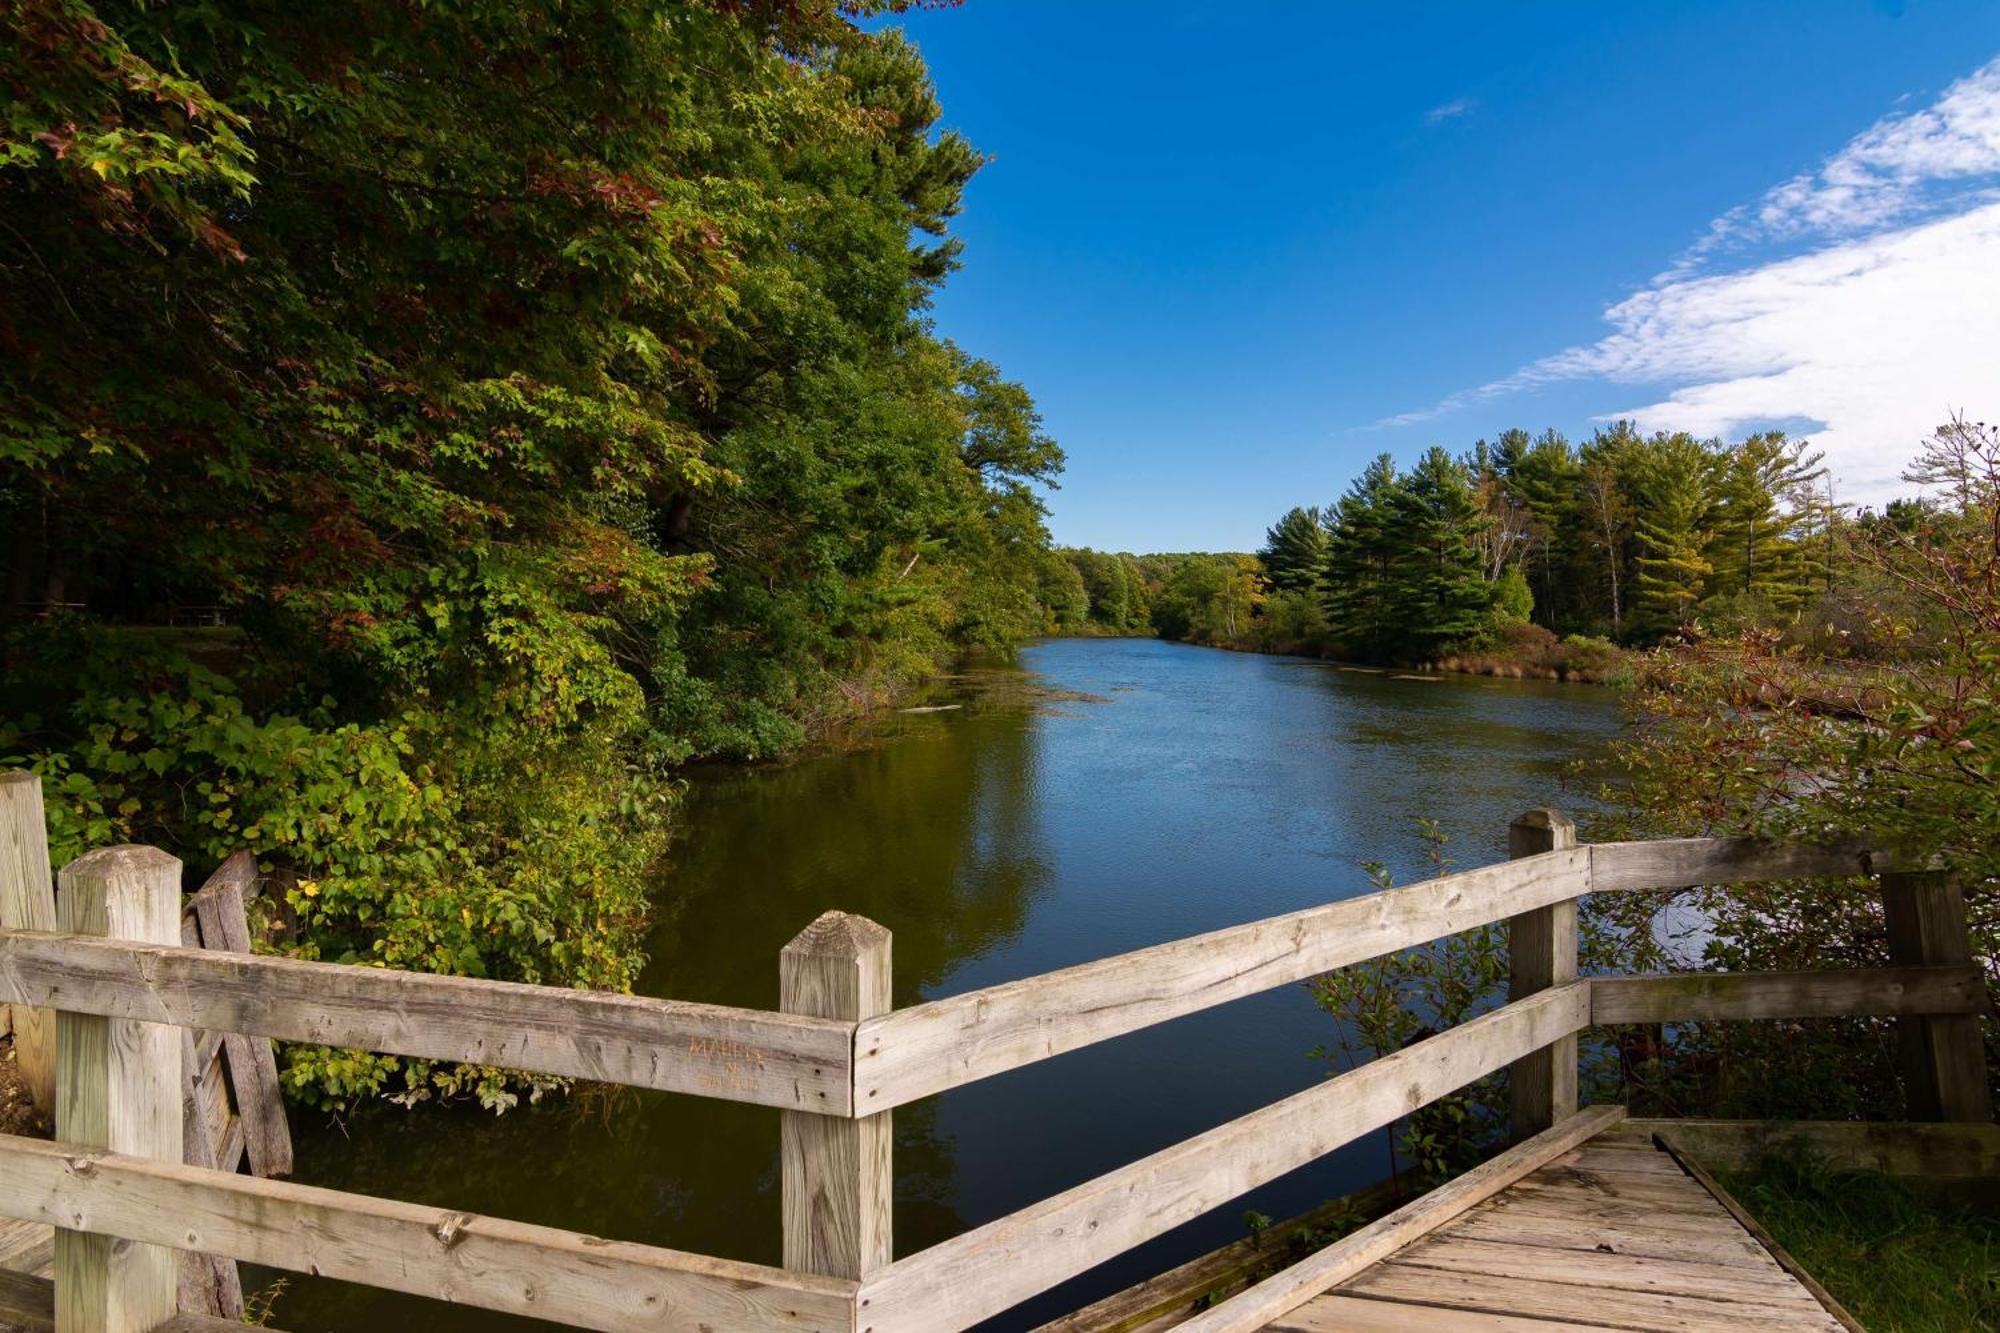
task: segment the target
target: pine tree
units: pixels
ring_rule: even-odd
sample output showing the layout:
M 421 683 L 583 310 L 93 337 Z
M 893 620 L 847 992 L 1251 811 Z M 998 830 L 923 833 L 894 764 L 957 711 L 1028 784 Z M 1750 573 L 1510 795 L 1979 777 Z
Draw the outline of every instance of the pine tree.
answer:
M 1373 460 L 1342 497 L 1323 512 L 1328 544 L 1322 592 L 1328 625 L 1336 640 L 1352 653 L 1371 659 L 1381 659 L 1391 651 L 1396 631 L 1395 592 L 1389 581 L 1396 547 L 1393 526 L 1402 485 L 1391 457 L 1384 453 Z
M 1717 503 L 1717 454 L 1711 446 L 1684 433 L 1669 435 L 1660 433 L 1629 452 L 1633 491 L 1636 498 L 1634 532 L 1637 551 L 1633 598 L 1635 616 L 1652 629 L 1665 632 L 1688 622 L 1693 608 L 1705 594 L 1714 568 L 1709 552 Z
M 1395 557 L 1393 568 L 1398 651 L 1418 658 L 1429 656 L 1477 635 L 1485 625 L 1492 598 L 1484 573 L 1478 543 L 1483 521 L 1469 470 L 1441 448 L 1434 447 L 1421 458 L 1402 486 L 1393 505 Z
M 1267 542 L 1259 554 L 1271 586 L 1280 591 L 1311 590 L 1319 584 L 1326 558 L 1328 541 L 1320 510 L 1307 507 L 1294 507 L 1267 531 Z
M 1808 454 L 1804 442 L 1788 441 L 1781 432 L 1754 434 L 1726 452 L 1719 470 L 1715 555 L 1717 593 L 1765 600 L 1776 611 L 1796 610 L 1810 594 L 1818 551 L 1802 540 L 1801 524 L 1813 501 L 1816 484 L 1825 473 L 1819 452 Z

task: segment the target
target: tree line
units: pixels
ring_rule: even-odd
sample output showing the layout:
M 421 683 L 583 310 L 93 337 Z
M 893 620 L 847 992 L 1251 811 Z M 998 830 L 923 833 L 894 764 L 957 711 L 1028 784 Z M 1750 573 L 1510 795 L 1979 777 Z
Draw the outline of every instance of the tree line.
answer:
M 1067 551 L 1087 595 L 1072 624 L 1082 631 L 1128 632 L 1140 626 L 1132 607 L 1144 604 L 1149 628 L 1171 637 L 1240 645 L 1321 651 L 1365 661 L 1424 662 L 1454 653 L 1574 637 L 1644 645 L 1692 623 L 1733 626 L 1793 621 L 1832 584 L 1840 516 L 1818 453 L 1778 432 L 1756 433 L 1734 444 L 1665 431 L 1648 435 L 1621 421 L 1576 444 L 1557 432 L 1510 430 L 1459 455 L 1434 446 L 1404 470 L 1386 453 L 1373 460 L 1332 504 L 1294 507 L 1272 524 L 1257 555 L 1138 557 Z
M 852 18 L 903 6 L 812 0 L 526 0 L 433 7 L 358 0 L 332 25 L 310 8 L 21 0 L 0 21 L 0 529 L 0 764 L 44 774 L 58 860 L 105 842 L 156 842 L 200 869 L 247 845 L 277 878 L 303 955 L 611 989 L 633 978 L 679 763 L 774 754 L 970 648 L 1005 650 L 1046 628 L 1052 556 L 1037 490 L 1063 462 L 1025 390 L 931 329 L 927 305 L 961 260 L 949 227 L 982 154 L 950 130 L 920 55 L 897 33 Z M 508 1094 L 494 1075 L 293 1049 L 288 1078 L 308 1096 Z

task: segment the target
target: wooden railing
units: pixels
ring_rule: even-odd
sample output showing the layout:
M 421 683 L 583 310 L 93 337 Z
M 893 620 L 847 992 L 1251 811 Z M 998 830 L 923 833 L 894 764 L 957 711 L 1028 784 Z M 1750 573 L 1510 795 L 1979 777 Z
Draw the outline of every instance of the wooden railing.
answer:
M 1977 1021 L 1989 1001 L 1965 939 L 1963 900 L 1947 878 L 1927 872 L 1880 874 L 1895 967 L 1805 974 L 1578 978 L 1575 901 L 1585 893 L 1868 873 L 1880 863 L 1859 848 L 1814 849 L 1712 839 L 1577 846 L 1568 819 L 1540 810 L 1515 823 L 1512 861 L 1285 915 L 904 1009 L 890 1009 L 890 933 L 861 918 L 829 912 L 787 946 L 780 960 L 781 1013 L 182 949 L 167 934 L 179 911 L 179 863 L 146 847 L 93 852 L 61 871 L 60 933 L 0 925 L 0 1001 L 60 1012 L 59 1142 L 0 1137 L 0 1214 L 58 1226 L 56 1301 L 64 1333 L 143 1333 L 172 1319 L 171 1249 L 205 1252 L 600 1330 L 730 1328 L 932 1333 L 970 1326 L 1495 1071 L 1510 1067 L 1515 1131 L 1532 1134 L 1576 1112 L 1575 1036 L 1591 1024 L 1869 1014 L 1902 1017 L 1912 1104 L 1939 1119 L 1990 1116 Z M 763 1266 L 179 1164 L 178 1104 L 159 1077 L 177 1051 L 176 1026 L 514 1067 L 782 1108 L 783 1268 Z M 1514 964 L 1509 1002 L 1484 1015 L 916 1254 L 892 1258 L 890 1114 L 896 1105 L 1319 973 L 1505 920 Z

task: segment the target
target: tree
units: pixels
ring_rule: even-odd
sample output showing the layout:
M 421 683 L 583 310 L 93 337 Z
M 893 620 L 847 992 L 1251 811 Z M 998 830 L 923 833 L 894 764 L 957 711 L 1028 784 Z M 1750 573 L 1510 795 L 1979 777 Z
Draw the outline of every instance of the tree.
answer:
M 1022 388 L 933 334 L 925 309 L 958 260 L 949 227 L 981 156 L 949 130 L 920 55 L 893 30 L 865 31 L 852 16 L 898 6 L 811 0 L 590 0 L 435 6 L 356 0 L 338 18 L 299 8 L 23 0 L 0 9 L 0 274 L 0 577 L 0 720 L 5 759 L 65 776 L 52 812 L 58 841 L 158 841 L 198 867 L 244 845 L 300 879 L 301 953 L 614 990 L 634 978 L 678 762 L 784 751 L 817 722 L 889 693 L 967 645 L 1005 649 L 1043 628 L 1072 587 L 1049 576 L 1041 499 L 1062 458 Z M 348 1086 L 427 1095 L 427 1066 L 374 1062 Z M 294 1050 L 295 1088 L 346 1077 Z
M 1780 431 L 1754 434 L 1724 453 L 1718 468 L 1715 553 L 1717 591 L 1764 600 L 1776 611 L 1796 610 L 1810 593 L 1817 554 L 1808 542 L 1801 541 L 1800 525 L 1812 506 L 1815 486 L 1825 473 L 1819 452 L 1808 453 L 1803 442 L 1787 440 Z
M 1294 507 L 1268 530 L 1266 544 L 1258 554 L 1273 588 L 1282 591 L 1305 591 L 1318 587 L 1325 564 L 1328 542 L 1320 511 L 1310 507 Z
M 1398 545 L 1396 528 L 1399 499 L 1404 485 L 1389 454 L 1375 458 L 1338 501 L 1323 513 L 1329 538 L 1322 594 L 1330 631 L 1347 650 L 1372 660 L 1386 656 L 1395 646 L 1399 625 L 1392 577 Z
M 1685 434 L 1659 434 L 1644 442 L 1629 459 L 1636 496 L 1634 534 L 1637 543 L 1635 609 L 1648 625 L 1666 631 L 1686 623 L 1695 604 L 1701 600 L 1714 567 L 1708 555 L 1716 503 L 1716 455 L 1709 445 Z
M 1438 446 L 1424 453 L 1396 495 L 1391 514 L 1397 555 L 1392 565 L 1391 584 L 1395 595 L 1398 649 L 1423 658 L 1473 638 L 1482 630 L 1491 599 L 1477 543 L 1483 522 L 1470 477 L 1464 467 Z

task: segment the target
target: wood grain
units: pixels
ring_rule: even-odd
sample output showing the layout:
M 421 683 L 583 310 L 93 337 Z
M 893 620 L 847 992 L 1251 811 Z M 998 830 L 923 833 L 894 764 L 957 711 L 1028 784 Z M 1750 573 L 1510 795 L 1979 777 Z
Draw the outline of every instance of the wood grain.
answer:
M 265 1177 L 290 1175 L 293 1168 L 293 1151 L 272 1042 L 268 1037 L 226 1031 L 221 1038 L 251 1171 Z M 202 948 L 246 955 L 253 953 L 246 912 L 247 893 L 257 877 L 255 859 L 246 851 L 238 851 L 225 860 L 188 903 L 199 922 Z
M 28 772 L 0 772 L 0 929 L 53 931 L 57 929 L 53 882 L 46 838 L 45 814 L 39 777 Z M 31 1099 L 43 1114 L 54 1114 L 56 1075 L 56 1023 L 52 1010 L 17 1003 L 11 1007 L 16 1063 Z
M 1706 1020 L 1746 1020 L 1878 1015 L 1980 1013 L 1987 1005 L 1984 977 L 1977 966 L 1930 966 L 1771 973 L 1696 973 L 1592 978 L 1592 1022 L 1600 1025 Z
M 59 1012 L 56 1132 L 75 1144 L 178 1165 L 183 1149 L 180 1033 L 159 1023 Z M 177 1258 L 171 1249 L 94 1232 L 76 1215 L 59 1212 L 39 1218 L 58 1225 L 55 1237 L 56 1318 L 58 1333 L 144 1333 L 178 1312 Z M 166 853 L 150 847 L 115 847 L 87 853 L 60 871 L 59 923 L 72 932 L 138 943 L 179 940 L 181 864 Z
M 1560 1156 L 1624 1116 L 1624 1107 L 1592 1107 L 1508 1150 L 1181 1325 L 1183 1333 L 1252 1333 L 1307 1301 L 1451 1221 L 1531 1171 Z
M 1871 850 L 1859 842 L 1820 847 L 1737 838 L 1687 838 L 1591 844 L 1591 892 L 1684 888 L 1697 886 L 1807 878 L 1851 877 L 1869 874 Z
M 856 1054 L 856 1105 L 863 1110 L 887 1109 L 943 1090 L 1259 992 L 1575 897 L 1587 890 L 1588 849 L 1578 848 L 1512 861 L 1249 923 L 896 1011 L 861 1023 Z
M 893 1264 L 862 1286 L 863 1323 L 875 1333 L 938 1333 L 967 1327 L 1402 1116 L 1585 1024 L 1588 988 L 1581 982 L 1548 990 L 1497 1010 Z
M 888 1264 L 892 1256 L 892 1112 L 852 1119 L 787 1110 L 781 1118 L 781 1181 L 784 1266 L 790 1270 L 857 1279 Z M 843 912 L 825 913 L 785 946 L 780 957 L 781 1008 L 788 1013 L 854 1021 L 887 1012 L 891 1006 L 891 934 L 873 921 Z
M 768 1329 L 849 1333 L 855 1283 L 417 1205 L 101 1152 L 70 1144 L 0 1136 L 0 1213 L 59 1222 L 158 1246 L 178 1247 L 612 1333 Z
M 1899 1024 L 1899 1043 L 1910 1119 L 1987 1123 L 1993 1116 L 1980 1020 L 1970 1013 L 1950 1013 L 1903 1018 Z M 1885 873 L 1879 878 L 1891 959 L 1902 965 L 1952 966 L 1973 963 L 1963 891 L 1952 876 L 1939 870 Z
M 840 1115 L 850 1112 L 853 1024 L 763 1011 L 456 977 L 23 932 L 0 932 L 0 999 L 101 1015 L 437 1059 L 527 1069 L 562 1076 Z
M 1578 902 L 1573 898 L 1512 916 L 1508 921 L 1509 999 L 1518 1000 L 1546 988 L 1575 981 L 1578 974 Z M 1511 1134 L 1516 1142 L 1528 1139 L 1576 1112 L 1578 1101 L 1578 1038 L 1572 1032 L 1514 1062 L 1508 1077 Z M 1509 855 L 1516 860 L 1576 847 L 1575 823 L 1557 809 L 1539 808 L 1522 814 L 1509 826 Z

